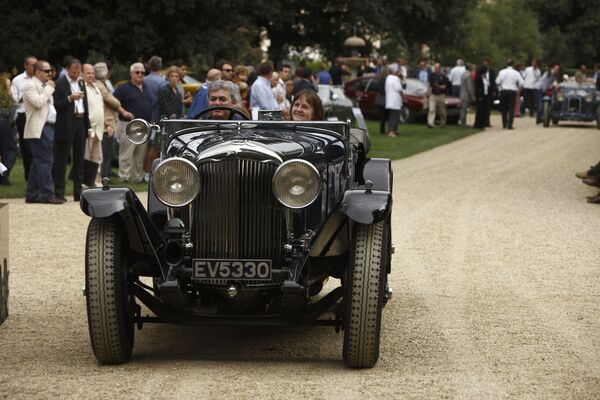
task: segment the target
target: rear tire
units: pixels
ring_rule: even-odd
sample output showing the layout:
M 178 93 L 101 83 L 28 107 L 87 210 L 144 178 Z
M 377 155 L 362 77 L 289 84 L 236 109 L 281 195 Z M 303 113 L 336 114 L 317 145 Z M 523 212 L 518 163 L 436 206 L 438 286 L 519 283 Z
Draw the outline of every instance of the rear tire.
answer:
M 92 349 L 99 362 L 103 364 L 117 364 L 126 362 L 130 359 L 134 342 L 134 311 L 135 303 L 132 296 L 128 294 L 127 277 L 123 255 L 123 237 L 114 217 L 108 218 L 92 218 L 88 228 L 86 246 L 86 263 L 85 267 L 86 283 L 86 299 L 89 331 Z
M 543 127 L 549 127 L 550 123 L 550 106 L 548 102 L 544 102 L 543 107 Z
M 346 365 L 352 368 L 372 368 L 379 358 L 381 320 L 386 280 L 387 261 L 389 256 L 388 233 L 386 221 L 371 225 L 356 225 L 350 266 L 346 278 L 344 301 L 345 305 L 343 359 Z

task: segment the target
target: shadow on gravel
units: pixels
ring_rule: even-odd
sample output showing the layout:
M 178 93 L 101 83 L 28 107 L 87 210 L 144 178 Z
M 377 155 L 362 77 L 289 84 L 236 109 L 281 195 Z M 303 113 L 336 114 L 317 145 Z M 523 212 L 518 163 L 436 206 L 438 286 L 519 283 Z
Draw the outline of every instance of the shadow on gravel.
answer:
M 184 360 L 223 361 L 267 361 L 320 362 L 329 361 L 341 364 L 343 334 L 336 334 L 333 328 L 316 326 L 288 327 L 209 327 L 197 326 L 147 325 L 142 331 L 138 331 L 132 359 L 132 363 L 141 362 Z

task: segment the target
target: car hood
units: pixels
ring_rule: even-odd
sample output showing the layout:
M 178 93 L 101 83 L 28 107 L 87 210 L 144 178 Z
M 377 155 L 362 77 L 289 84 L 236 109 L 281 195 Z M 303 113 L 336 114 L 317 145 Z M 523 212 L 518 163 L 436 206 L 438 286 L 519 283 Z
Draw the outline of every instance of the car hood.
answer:
M 166 152 L 171 156 L 181 156 L 192 160 L 196 163 L 211 162 L 235 158 L 241 158 L 267 162 L 273 162 L 278 164 L 290 159 L 300 158 L 313 162 L 335 158 L 344 157 L 345 151 L 343 140 L 337 135 L 331 133 L 314 131 L 310 132 L 279 131 L 252 129 L 244 130 L 190 132 L 173 136 Z

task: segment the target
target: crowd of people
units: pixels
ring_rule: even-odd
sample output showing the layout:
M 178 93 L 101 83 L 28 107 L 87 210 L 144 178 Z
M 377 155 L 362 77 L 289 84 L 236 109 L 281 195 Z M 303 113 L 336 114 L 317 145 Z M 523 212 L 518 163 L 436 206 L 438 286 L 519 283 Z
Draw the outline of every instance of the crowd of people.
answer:
M 298 67 L 293 79 L 291 66 L 285 63 L 275 72 L 273 62 L 263 62 L 255 70 L 223 59 L 207 72 L 205 82 L 194 95 L 185 91 L 182 83 L 188 69 L 181 62 L 165 67 L 160 56 L 153 56 L 144 64 L 137 62 L 129 67 L 129 80 L 115 88 L 110 80 L 111 68 L 107 61 L 88 65 L 71 56 L 64 57 L 63 70 L 57 74 L 48 61 L 31 56 L 25 57 L 23 72 L 10 80 L 8 76 L 3 76 L 3 93 L 17 106 L 13 118 L 7 113 L 0 115 L 0 160 L 8 169 L 8 173 L 3 174 L 1 184 L 10 185 L 10 172 L 20 151 L 22 157 L 27 188 L 25 202 L 30 203 L 62 204 L 67 201 L 65 195 L 67 166 L 70 160 L 71 167 L 68 176 L 73 182 L 73 199 L 79 201 L 83 188 L 98 186 L 102 177 L 111 177 L 114 143 L 118 142 L 118 179 L 124 183 L 138 183 L 148 179 L 153 160 L 159 156 L 159 150 L 152 144 L 134 145 L 126 139 L 126 126 L 134 117 L 157 122 L 160 118 L 178 119 L 233 119 L 252 118 L 252 114 L 262 110 L 277 111 L 292 120 L 324 120 L 324 109 L 318 94 L 317 82 L 309 68 Z M 11 126 L 12 118 L 18 132 L 18 147 Z M 333 66 L 332 76 L 337 74 Z
M 323 108 L 318 95 L 318 84 L 342 85 L 351 73 L 342 58 L 337 58 L 331 66 L 323 63 L 315 75 L 309 67 L 301 66 L 292 71 L 292 66 L 284 63 L 276 71 L 273 62 L 265 61 L 257 67 L 238 65 L 229 60 L 219 60 L 206 74 L 206 80 L 194 95 L 184 90 L 183 83 L 188 67 L 179 59 L 166 66 L 160 56 L 152 56 L 145 64 L 137 62 L 130 65 L 128 81 L 114 89 L 111 79 L 111 67 L 109 62 L 86 64 L 71 56 L 65 56 L 62 69 L 58 74 L 48 62 L 29 55 L 24 59 L 24 71 L 12 79 L 4 73 L 0 94 L 0 155 L 9 172 L 0 177 L 0 184 L 10 184 L 9 174 L 19 151 L 22 157 L 27 188 L 26 203 L 65 203 L 66 171 L 70 160 L 71 168 L 68 176 L 73 182 L 73 200 L 79 200 L 83 188 L 97 186 L 102 177 L 111 177 L 114 142 L 118 142 L 118 177 L 121 182 L 137 183 L 148 179 L 153 160 L 158 157 L 159 151 L 153 144 L 133 145 L 125 137 L 126 124 L 136 117 L 155 122 L 162 118 L 215 119 L 256 118 L 261 110 L 278 111 L 286 118 L 297 120 L 324 119 Z M 542 123 L 542 97 L 550 87 L 563 79 L 560 64 L 550 62 L 543 73 L 536 58 L 524 69 L 509 60 L 497 75 L 487 59 L 477 67 L 459 59 L 446 75 L 440 63 L 429 64 L 424 59 L 412 70 L 402 57 L 387 66 L 380 57 L 373 65 L 367 58 L 358 68 L 357 77 L 369 74 L 379 77 L 380 85 L 375 103 L 381 108 L 380 134 L 397 137 L 407 77 L 421 80 L 427 88 L 423 105 L 427 110 L 427 126 L 433 129 L 437 120 L 442 129 L 446 124 L 446 96 L 451 95 L 461 99 L 460 124 L 466 128 L 469 106 L 475 105 L 474 127 L 482 129 L 490 126 L 490 114 L 493 100 L 499 95 L 503 129 L 513 129 L 514 118 L 528 112 Z M 17 106 L 13 119 L 4 111 L 11 102 Z M 18 132 L 18 147 L 11 137 L 11 121 Z M 581 66 L 574 79 L 585 80 L 585 66 Z M 596 79 L 600 73 L 600 65 L 596 65 Z M 592 179 L 590 174 L 586 174 L 585 180 Z

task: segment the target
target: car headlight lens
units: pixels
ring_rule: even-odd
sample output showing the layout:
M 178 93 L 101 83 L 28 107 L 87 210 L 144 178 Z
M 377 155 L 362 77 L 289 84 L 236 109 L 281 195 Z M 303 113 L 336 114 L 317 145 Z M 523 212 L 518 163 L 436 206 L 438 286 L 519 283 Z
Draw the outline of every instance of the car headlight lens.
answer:
M 587 103 L 591 103 L 593 101 L 593 97 L 591 93 L 587 93 L 585 96 L 585 100 Z
M 302 160 L 290 160 L 280 165 L 273 176 L 273 193 L 278 200 L 285 206 L 294 209 L 304 208 L 314 202 L 320 193 L 320 175 L 316 168 L 309 162 Z
M 155 194 L 160 201 L 166 205 L 172 207 L 181 207 L 186 205 L 193 201 L 199 192 L 200 187 L 198 171 L 195 165 L 187 159 L 177 157 L 170 158 L 160 163 L 152 174 L 151 183 Z
M 565 97 L 564 92 L 560 91 L 557 94 L 557 101 L 562 102 L 564 101 Z
M 129 140 L 134 144 L 143 144 L 147 142 L 150 134 L 150 125 L 145 120 L 141 119 L 134 119 L 127 124 L 126 129 L 126 135 Z

